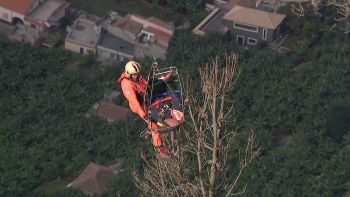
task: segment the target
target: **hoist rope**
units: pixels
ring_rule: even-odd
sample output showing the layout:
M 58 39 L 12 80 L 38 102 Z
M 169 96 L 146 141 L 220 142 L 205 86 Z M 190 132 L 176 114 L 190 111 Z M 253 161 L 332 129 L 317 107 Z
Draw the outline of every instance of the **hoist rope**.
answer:
M 163 0 L 161 2 L 160 13 L 160 17 L 159 21 L 160 19 L 158 26 L 158 30 L 156 34 L 158 33 L 160 28 L 161 18 L 162 10 Z M 155 57 L 157 57 L 157 50 L 158 46 L 156 42 L 156 49 Z M 157 40 L 155 41 L 158 42 L 158 40 L 157 35 L 156 38 Z

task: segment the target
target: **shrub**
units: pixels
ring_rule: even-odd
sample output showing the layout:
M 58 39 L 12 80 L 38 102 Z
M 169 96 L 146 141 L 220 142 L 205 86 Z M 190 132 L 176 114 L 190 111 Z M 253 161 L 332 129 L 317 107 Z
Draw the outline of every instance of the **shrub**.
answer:
M 46 31 L 45 36 L 46 40 L 48 43 L 52 43 L 57 44 L 61 39 L 62 33 L 60 29 L 56 27 L 52 27 L 54 28 L 50 28 Z
M 56 179 L 59 175 L 60 171 L 59 165 L 55 162 L 51 161 L 50 162 L 46 162 L 44 166 L 44 168 L 42 174 L 42 178 L 44 178 L 46 180 L 52 180 Z
M 128 100 L 126 99 L 125 99 L 122 104 L 122 106 L 128 108 L 129 106 Z
M 205 11 L 201 11 L 196 13 L 195 13 L 191 16 L 189 20 L 190 20 L 192 30 L 194 28 L 206 18 L 207 14 Z
M 263 40 L 259 40 L 257 43 L 257 48 L 259 49 L 263 49 L 267 46 L 267 42 Z

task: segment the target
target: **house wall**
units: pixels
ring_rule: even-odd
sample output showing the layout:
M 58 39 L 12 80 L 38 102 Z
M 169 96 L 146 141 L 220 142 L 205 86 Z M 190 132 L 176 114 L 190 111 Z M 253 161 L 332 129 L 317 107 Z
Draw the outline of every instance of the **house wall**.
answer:
M 17 13 L 2 7 L 0 7 L 0 17 L 1 19 L 9 22 L 12 23 L 12 19 L 15 17 L 17 17 L 21 19 L 25 24 L 27 22 L 24 22 L 24 15 Z M 4 17 L 4 14 L 8 14 L 6 15 L 8 16 L 6 20 Z
M 134 56 L 129 54 L 124 53 L 114 50 L 109 49 L 99 45 L 97 46 L 96 57 L 100 59 L 105 59 L 112 58 L 116 60 L 116 61 L 123 62 L 127 60 L 131 60 L 134 59 Z M 111 54 L 114 54 L 114 57 L 111 57 Z
M 253 32 L 240 29 L 234 28 L 234 22 L 232 21 L 224 20 L 225 28 L 226 26 L 228 28 L 228 32 L 232 40 L 237 41 L 237 35 L 245 37 L 244 38 L 244 46 L 248 45 L 248 38 L 252 38 L 258 40 L 256 41 L 262 40 L 263 34 L 263 27 L 258 27 L 258 32 Z M 274 41 L 276 37 L 275 30 L 271 29 L 267 29 L 266 43 L 267 42 L 272 42 Z
M 96 50 L 97 49 L 86 46 L 78 44 L 65 40 L 65 49 L 75 52 L 80 53 L 80 48 L 83 48 L 84 50 L 84 54 L 87 55 L 89 54 L 88 51 L 89 50 L 93 51 L 94 54 L 96 54 Z
M 136 36 L 137 34 L 138 35 L 140 31 L 137 32 L 136 35 L 134 34 L 130 32 L 126 31 L 124 31 L 124 30 L 117 27 L 115 27 L 109 24 L 108 27 L 108 32 L 109 32 L 114 35 L 119 37 L 133 44 L 135 43 L 135 38 Z
M 23 42 L 26 43 L 30 43 L 31 46 L 35 46 L 36 47 L 41 45 L 45 39 L 45 38 L 41 36 L 35 40 L 34 39 L 30 40 L 23 39 Z M 17 37 L 13 35 L 8 35 L 8 39 L 11 40 L 15 41 L 22 42 L 22 38 L 21 37 Z
M 133 20 L 142 24 L 143 24 L 143 29 L 148 28 L 146 27 L 150 26 L 157 29 L 159 28 L 159 30 L 167 33 L 172 35 L 174 31 L 175 30 L 170 30 L 163 27 L 159 27 L 159 25 L 154 24 L 150 22 L 144 20 L 133 15 L 131 17 L 132 21 Z M 174 27 L 173 29 L 175 29 Z
M 12 11 L 9 10 L 5 8 L 1 7 L 0 8 L 0 18 L 3 20 L 7 21 L 11 23 L 12 21 Z M 7 14 L 7 20 L 5 17 L 4 19 L 4 14 Z
M 156 54 L 156 50 L 157 52 L 157 58 L 165 60 L 166 59 L 166 55 L 165 57 L 167 51 L 164 49 L 154 44 L 149 45 L 147 44 L 142 44 L 136 43 L 135 46 L 135 57 L 139 58 L 142 57 L 148 56 L 152 57 Z M 156 48 L 157 46 L 157 49 Z
M 158 43 L 167 47 L 169 46 L 169 42 L 167 42 L 163 40 L 157 39 L 157 41 Z

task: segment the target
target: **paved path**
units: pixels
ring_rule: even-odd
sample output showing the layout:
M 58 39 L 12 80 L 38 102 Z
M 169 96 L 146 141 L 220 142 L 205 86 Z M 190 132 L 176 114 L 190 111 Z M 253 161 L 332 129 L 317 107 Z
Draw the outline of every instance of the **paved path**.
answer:
M 7 36 L 12 30 L 14 26 L 13 24 L 10 24 L 4 21 L 0 20 L 0 34 Z
M 181 25 L 175 28 L 177 29 L 181 29 L 182 31 L 182 29 L 186 29 L 190 27 L 190 25 L 189 21 L 184 22 L 182 25 Z

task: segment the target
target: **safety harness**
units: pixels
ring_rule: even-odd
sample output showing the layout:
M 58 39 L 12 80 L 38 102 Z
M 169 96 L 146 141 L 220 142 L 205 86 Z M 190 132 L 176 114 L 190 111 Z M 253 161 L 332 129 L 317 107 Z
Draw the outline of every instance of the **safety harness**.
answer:
M 125 79 L 130 81 L 134 86 L 135 88 L 136 86 L 136 92 L 142 95 L 146 94 L 145 93 L 146 85 L 141 85 L 139 82 L 143 79 L 141 75 L 138 76 L 136 80 L 134 80 L 134 79 L 130 77 L 126 77 L 124 73 L 118 80 L 118 83 L 120 83 Z

